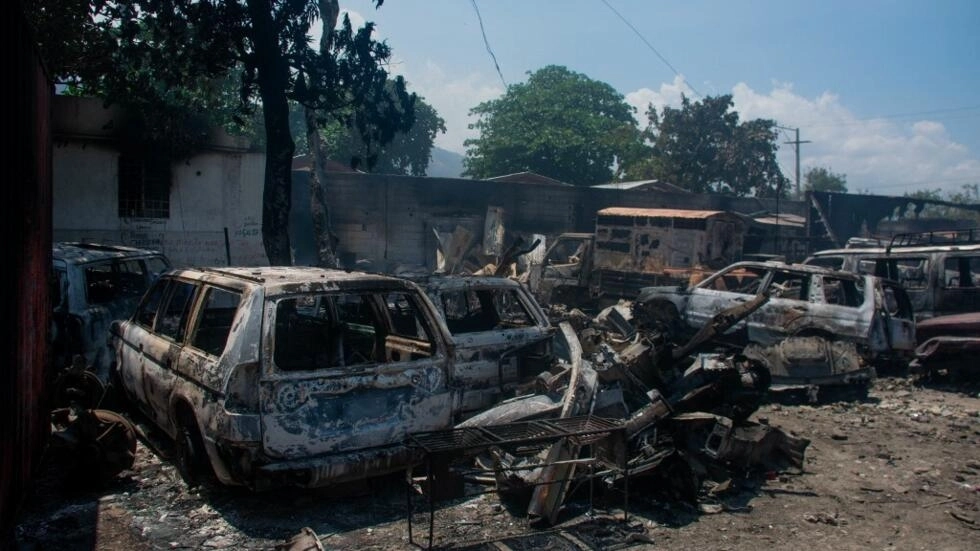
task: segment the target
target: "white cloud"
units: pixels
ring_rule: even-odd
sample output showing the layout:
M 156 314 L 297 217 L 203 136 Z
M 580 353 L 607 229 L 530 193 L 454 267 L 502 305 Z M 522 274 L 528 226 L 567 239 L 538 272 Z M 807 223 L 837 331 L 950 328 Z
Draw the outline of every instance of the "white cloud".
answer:
M 776 82 L 768 93 L 757 92 L 744 83 L 737 84 L 732 91 L 734 105 L 742 120 L 761 118 L 774 119 L 781 126 L 800 129 L 800 139 L 812 142 L 801 145 L 801 172 L 812 166 L 828 167 L 835 172 L 846 174 L 850 191 L 868 190 L 874 193 L 897 195 L 923 188 L 934 189 L 959 190 L 963 184 L 980 182 L 980 159 L 965 146 L 953 140 L 942 123 L 931 120 L 864 119 L 857 116 L 843 105 L 839 96 L 827 91 L 812 99 L 794 93 L 792 84 Z M 663 83 L 658 91 L 645 88 L 626 94 L 627 101 L 638 109 L 641 125 L 645 124 L 646 105 L 651 103 L 659 109 L 666 105 L 679 106 L 683 80 L 678 78 L 671 83 Z M 792 181 L 795 175 L 795 158 L 793 145 L 780 143 L 779 160 L 784 172 Z M 781 142 L 792 140 L 796 135 L 789 130 L 782 135 Z
M 367 20 L 358 12 L 341 8 L 337 22 L 337 29 L 342 25 L 345 15 L 349 16 L 352 28 L 356 30 L 364 26 Z M 309 28 L 308 35 L 311 39 L 311 45 L 314 49 L 318 49 L 323 26 L 322 19 L 316 19 Z M 376 26 L 373 36 L 377 40 L 382 40 L 385 38 L 380 35 Z
M 503 86 L 488 75 L 474 72 L 457 76 L 448 74 L 434 62 L 428 61 L 420 68 L 415 68 L 400 60 L 395 59 L 392 65 L 392 72 L 404 76 L 409 85 L 409 90 L 423 96 L 426 102 L 433 106 L 446 123 L 446 133 L 438 136 L 435 143 L 439 147 L 462 154 L 465 150 L 463 143 L 465 139 L 477 137 L 477 132 L 467 127 L 476 119 L 469 117 L 469 110 L 484 101 L 498 97 L 504 92 Z
M 627 103 L 636 109 L 635 115 L 641 127 L 645 127 L 647 123 L 646 113 L 651 103 L 659 112 L 665 105 L 676 106 L 681 104 L 682 93 L 693 98 L 692 92 L 685 82 L 683 76 L 678 76 L 670 83 L 663 83 L 658 90 L 652 90 L 648 88 L 643 88 L 626 94 L 625 98 Z

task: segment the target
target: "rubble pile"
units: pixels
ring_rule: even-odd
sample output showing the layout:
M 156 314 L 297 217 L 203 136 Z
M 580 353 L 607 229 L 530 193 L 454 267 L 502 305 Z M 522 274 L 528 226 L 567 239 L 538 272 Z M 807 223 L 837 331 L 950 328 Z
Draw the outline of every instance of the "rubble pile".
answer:
M 479 427 L 495 430 L 532 420 L 573 418 L 585 416 L 616 420 L 625 440 L 622 465 L 606 462 L 598 472 L 591 471 L 596 465 L 585 460 L 585 446 L 579 439 L 567 438 L 525 455 L 502 449 L 492 449 L 488 460 L 484 454 L 481 465 L 494 472 L 498 492 L 510 496 L 532 494 L 527 510 L 531 519 L 553 524 L 557 521 L 561 504 L 576 480 L 585 481 L 590 475 L 601 481 L 606 489 L 624 492 L 631 479 L 644 496 L 692 504 L 731 486 L 733 481 L 753 473 L 772 473 L 801 468 L 809 441 L 766 424 L 748 420 L 764 401 L 771 382 L 768 369 L 759 361 L 738 353 L 699 352 L 701 346 L 745 317 L 766 300 L 764 296 L 754 303 L 726 310 L 690 341 L 679 347 L 657 328 L 634 326 L 628 305 L 616 304 L 592 319 L 577 310 L 564 311 L 560 327 L 570 345 L 569 360 L 540 375 L 534 388 L 463 423 L 456 428 Z

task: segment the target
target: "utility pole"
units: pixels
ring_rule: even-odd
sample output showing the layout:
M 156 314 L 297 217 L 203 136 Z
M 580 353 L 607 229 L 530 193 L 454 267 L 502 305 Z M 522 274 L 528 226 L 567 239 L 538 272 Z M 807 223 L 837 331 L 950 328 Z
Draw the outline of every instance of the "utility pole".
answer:
M 799 128 L 792 128 L 775 125 L 778 128 L 786 130 L 793 130 L 795 133 L 795 140 L 784 142 L 786 144 L 795 145 L 795 189 L 797 198 L 801 196 L 800 156 L 800 144 L 811 143 L 811 140 L 800 140 L 800 132 Z

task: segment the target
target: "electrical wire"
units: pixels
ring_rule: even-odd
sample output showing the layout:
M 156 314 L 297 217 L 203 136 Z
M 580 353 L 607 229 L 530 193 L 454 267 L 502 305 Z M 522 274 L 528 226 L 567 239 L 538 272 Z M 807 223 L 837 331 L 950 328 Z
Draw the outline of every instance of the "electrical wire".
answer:
M 600 0 L 608 8 L 625 24 L 629 27 L 638 38 L 678 77 L 682 78 L 685 84 L 690 90 L 694 92 L 697 97 L 704 97 L 687 80 L 639 31 L 635 26 L 618 11 L 606 0 Z
M 508 86 L 500 68 L 496 57 L 491 47 L 486 34 L 481 14 L 478 7 L 476 0 L 471 0 L 471 3 L 476 13 L 478 20 L 480 29 L 486 49 L 492 60 L 498 75 L 506 90 Z

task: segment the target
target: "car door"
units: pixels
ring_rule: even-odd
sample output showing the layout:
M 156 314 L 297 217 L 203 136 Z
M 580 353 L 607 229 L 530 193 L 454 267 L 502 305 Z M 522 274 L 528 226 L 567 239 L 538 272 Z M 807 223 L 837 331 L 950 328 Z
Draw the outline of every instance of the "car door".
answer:
M 178 377 L 177 364 L 184 343 L 193 306 L 199 286 L 195 282 L 173 279 L 155 318 L 153 331 L 146 334 L 137 345 L 142 367 L 142 389 L 148 413 L 157 424 L 172 434 L 172 418 L 170 410 L 170 399 Z
M 774 344 L 807 326 L 813 315 L 813 309 L 810 302 L 811 284 L 811 275 L 807 272 L 774 268 L 763 284 L 763 291 L 770 296 L 769 300 L 747 318 L 747 335 L 749 341 L 765 345 Z
M 225 375 L 234 365 L 232 361 L 222 361 L 227 343 L 242 300 L 242 290 L 219 287 L 212 285 L 205 285 L 200 292 L 200 305 L 196 308 L 186 344 L 182 347 L 177 367 L 180 376 L 189 380 L 198 388 L 205 390 L 211 395 L 221 393 Z
M 432 293 L 444 315 L 444 319 L 452 337 L 453 347 L 453 383 L 461 388 L 460 414 L 464 416 L 491 406 L 529 374 L 530 369 L 542 370 L 542 365 L 530 366 L 526 357 L 535 345 L 551 338 L 552 333 L 545 318 L 529 296 L 518 287 L 481 285 L 437 290 Z
M 857 278 L 844 274 L 840 275 L 820 274 L 810 274 L 808 299 L 805 315 L 786 320 L 786 329 L 789 334 L 808 332 L 834 336 L 858 342 L 865 341 L 871 326 L 875 302 L 872 290 L 866 287 L 865 281 L 871 281 L 868 277 Z
M 900 352 L 909 353 L 916 348 L 915 321 L 913 305 L 908 295 L 903 287 L 895 282 L 887 281 L 881 281 L 881 302 L 887 333 L 889 353 Z
M 116 336 L 116 370 L 124 390 L 131 400 L 149 415 L 143 382 L 146 344 L 153 337 L 153 328 L 160 308 L 169 290 L 171 279 L 159 279 L 146 293 L 131 319 L 119 324 Z
M 266 302 L 264 339 L 272 345 L 263 347 L 265 369 L 260 385 L 263 450 L 272 457 L 287 459 L 346 452 L 401 443 L 409 433 L 450 427 L 453 402 L 448 383 L 445 344 L 435 330 L 432 310 L 416 293 L 363 290 L 279 297 Z M 397 311 L 407 305 L 408 311 Z
M 718 272 L 690 290 L 687 306 L 681 316 L 687 324 L 696 330 L 702 327 L 721 311 L 752 299 L 767 282 L 770 274 L 768 269 L 758 266 L 733 265 Z M 743 320 L 727 331 L 726 336 L 745 331 L 747 322 Z

